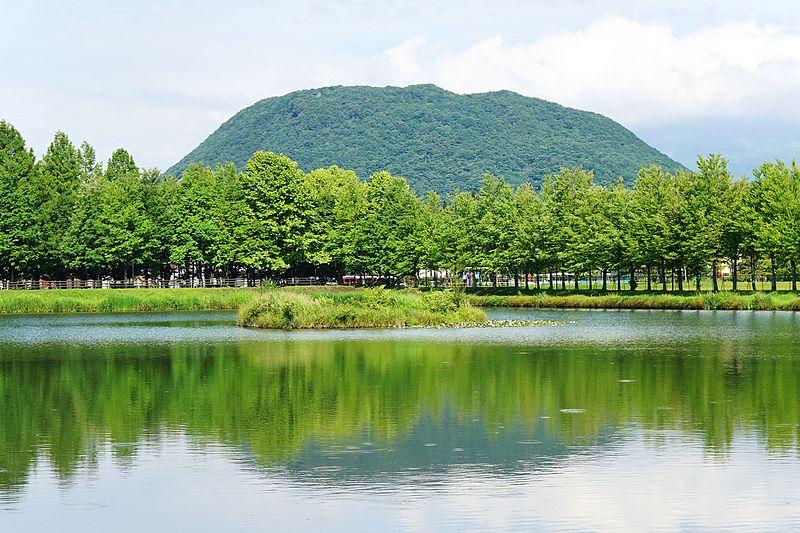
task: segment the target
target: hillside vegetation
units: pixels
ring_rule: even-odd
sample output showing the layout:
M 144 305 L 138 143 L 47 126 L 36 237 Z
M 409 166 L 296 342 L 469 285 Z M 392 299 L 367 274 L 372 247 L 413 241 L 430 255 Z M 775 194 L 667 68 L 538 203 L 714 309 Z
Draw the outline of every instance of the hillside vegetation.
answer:
M 335 87 L 300 91 L 279 97 L 264 99 L 238 113 L 168 171 L 178 176 L 192 161 L 211 166 L 231 162 L 241 169 L 256 151 L 265 150 L 283 153 L 297 161 L 302 169 L 309 170 L 336 165 L 354 170 L 362 177 L 383 170 L 406 177 L 413 188 L 422 191 L 450 192 L 455 189 L 476 189 L 483 174 L 490 173 L 516 185 L 529 180 L 536 186 L 546 176 L 566 167 L 582 166 L 593 171 L 598 183 L 608 184 L 620 177 L 631 183 L 640 168 L 657 164 L 670 171 L 679 169 L 681 165 L 646 144 L 630 131 L 607 117 L 506 91 L 465 95 L 459 95 L 431 85 L 420 85 L 403 88 Z

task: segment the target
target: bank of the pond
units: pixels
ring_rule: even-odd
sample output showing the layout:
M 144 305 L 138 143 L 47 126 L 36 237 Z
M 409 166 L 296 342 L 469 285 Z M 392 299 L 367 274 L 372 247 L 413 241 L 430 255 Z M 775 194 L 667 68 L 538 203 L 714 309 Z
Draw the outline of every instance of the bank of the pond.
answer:
M 682 293 L 596 292 L 544 291 L 515 291 L 486 289 L 469 293 L 467 297 L 474 306 L 483 307 L 550 308 L 555 309 L 646 309 L 699 310 L 774 310 L 800 311 L 800 293 L 782 292 L 754 292 Z
M 463 296 L 454 296 L 451 292 L 406 290 L 383 291 L 397 308 L 391 313 L 375 303 L 375 290 L 333 286 L 327 287 L 299 287 L 275 289 L 215 288 L 159 289 L 94 289 L 72 290 L 0 290 L 0 314 L 38 314 L 88 312 L 172 311 L 211 310 L 239 310 L 251 313 L 256 303 L 255 298 L 264 293 L 306 296 L 314 301 L 324 297 L 335 303 L 345 319 L 355 324 L 371 324 L 362 326 L 350 325 L 344 327 L 386 327 L 398 325 L 430 325 L 441 319 L 441 306 L 421 295 L 436 294 L 451 294 L 432 298 L 458 298 L 472 305 L 468 314 L 481 307 L 501 307 L 571 309 L 600 309 L 773 310 L 800 311 L 800 294 L 787 291 L 763 292 L 675 293 L 647 292 L 529 291 L 506 288 L 470 290 Z M 474 321 L 471 315 L 466 320 L 461 317 L 447 317 L 438 325 Z M 328 308 L 322 318 L 336 322 L 337 314 Z M 406 318 L 418 314 L 421 321 L 405 323 Z M 431 315 L 429 304 L 440 314 Z
M 377 288 L 345 292 L 268 290 L 242 306 L 239 312 L 238 324 L 247 327 L 281 329 L 370 328 L 408 327 L 421 326 L 433 327 L 449 325 L 472 325 L 485 323 L 487 319 L 484 311 L 471 305 L 463 293 L 447 291 L 422 292 L 416 291 L 395 291 Z
M 14 290 L 0 291 L 0 314 L 35 314 L 93 312 L 170 311 L 211 310 L 236 310 L 259 293 L 258 289 L 228 288 L 176 288 L 174 289 L 97 289 L 63 290 Z

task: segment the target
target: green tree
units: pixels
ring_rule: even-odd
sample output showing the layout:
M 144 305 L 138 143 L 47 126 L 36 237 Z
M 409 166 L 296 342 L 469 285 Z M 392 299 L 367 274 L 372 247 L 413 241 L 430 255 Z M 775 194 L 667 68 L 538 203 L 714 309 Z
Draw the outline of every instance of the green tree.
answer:
M 526 286 L 528 285 L 529 274 L 534 273 L 536 288 L 540 289 L 540 274 L 547 265 L 546 247 L 547 229 L 547 221 L 541 197 L 530 184 L 524 184 L 516 189 L 514 196 L 515 211 L 516 215 L 513 221 L 513 234 L 510 251 L 512 264 L 523 270 L 525 274 Z
M 360 178 L 352 171 L 333 166 L 328 168 L 318 169 L 305 175 L 304 184 L 308 201 L 308 222 L 303 243 L 305 259 L 310 265 L 314 273 L 334 275 L 343 273 L 346 269 L 354 267 L 354 244 L 349 235 L 358 218 L 358 206 L 362 204 L 360 196 L 362 192 Z
M 790 166 L 778 160 L 774 163 L 765 163 L 755 171 L 754 194 L 754 205 L 760 220 L 757 239 L 759 248 L 770 260 L 772 290 L 777 290 L 777 270 L 780 263 L 790 262 L 792 271 L 793 290 L 796 290 L 796 262 L 798 255 L 798 242 L 800 242 L 800 171 L 794 162 Z
M 387 172 L 379 172 L 371 176 L 364 186 L 364 215 L 357 223 L 357 241 L 360 247 L 359 252 L 366 260 L 365 266 L 368 271 L 389 279 L 393 284 L 407 276 L 416 276 L 420 265 L 419 247 L 417 243 L 420 206 L 419 201 L 404 178 L 391 175 Z
M 18 131 L 10 124 L 4 121 L 0 121 L 0 276 L 7 277 L 13 279 L 18 268 L 14 251 L 18 247 L 26 221 L 22 220 L 22 213 L 20 209 L 20 193 L 23 183 L 31 177 L 35 162 L 32 150 L 26 148 L 24 140 Z
M 186 274 L 192 273 L 199 277 L 210 274 L 212 266 L 221 264 L 220 249 L 225 238 L 225 225 L 220 218 L 222 211 L 219 204 L 225 200 L 216 173 L 209 168 L 198 164 L 188 166 L 176 188 L 175 197 L 171 212 L 172 216 L 170 223 L 173 229 L 171 238 L 170 261 L 183 266 Z
M 139 170 L 135 163 L 133 158 L 125 149 L 119 148 L 113 152 L 106 166 L 106 178 L 110 181 L 121 179 L 128 177 L 139 177 Z
M 662 290 L 666 289 L 666 268 L 675 262 L 676 249 L 680 243 L 676 242 L 676 233 L 672 224 L 672 212 L 679 203 L 678 193 L 674 177 L 656 165 L 640 171 L 632 189 L 630 212 L 629 234 L 631 238 L 633 261 L 645 266 L 647 274 L 647 289 L 651 291 L 651 268 L 655 266 L 659 267 Z
M 431 272 L 436 283 L 439 270 L 444 266 L 446 245 L 443 238 L 445 234 L 445 207 L 442 199 L 437 192 L 431 191 L 419 205 L 419 221 L 417 225 L 418 233 L 416 240 L 419 246 L 420 265 L 425 269 Z
M 577 290 L 580 271 L 586 268 L 586 245 L 589 240 L 588 229 L 582 222 L 579 214 L 584 205 L 584 196 L 589 194 L 593 186 L 593 178 L 592 173 L 581 168 L 562 169 L 559 173 L 546 177 L 542 185 L 542 195 L 545 209 L 550 226 L 548 230 L 550 235 L 547 253 L 553 260 L 553 265 L 562 271 L 562 288 L 565 288 L 565 270 L 573 272 L 575 286 Z
M 727 162 L 720 155 L 712 155 L 707 158 L 698 157 L 698 171 L 693 173 L 683 172 L 677 176 L 678 191 L 681 197 L 675 223 L 678 229 L 677 238 L 679 243 L 677 255 L 680 261 L 695 278 L 697 291 L 700 290 L 701 277 L 711 264 L 713 289 L 718 291 L 717 276 L 719 262 L 724 253 L 722 228 L 724 223 L 725 199 L 731 183 L 731 177 L 727 169 Z
M 82 169 L 82 161 L 81 154 L 63 132 L 56 132 L 54 139 L 28 179 L 23 182 L 18 199 L 18 206 L 21 215 L 18 222 L 21 229 L 21 237 L 15 249 L 17 263 L 25 273 L 32 276 L 47 275 L 62 277 L 66 275 L 63 245 L 63 238 L 74 209 L 78 188 L 85 179 Z
M 242 245 L 242 260 L 247 267 L 261 271 L 280 273 L 303 261 L 303 240 L 307 219 L 307 201 L 303 184 L 303 174 L 295 162 L 283 155 L 258 151 L 247 163 L 242 181 L 243 199 L 249 210 L 247 224 L 246 238 Z

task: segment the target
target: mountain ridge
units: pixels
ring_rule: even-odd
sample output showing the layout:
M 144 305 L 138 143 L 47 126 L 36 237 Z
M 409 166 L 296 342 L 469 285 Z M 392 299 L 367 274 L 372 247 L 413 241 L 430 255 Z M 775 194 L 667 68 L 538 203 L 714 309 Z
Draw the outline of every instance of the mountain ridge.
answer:
M 630 183 L 640 167 L 656 163 L 672 171 L 683 166 L 646 143 L 622 125 L 598 113 L 565 107 L 559 104 L 505 90 L 461 95 L 430 84 L 403 87 L 335 86 L 295 91 L 285 95 L 263 99 L 241 110 L 224 123 L 198 146 L 166 172 L 178 174 L 192 161 L 212 166 L 233 161 L 240 169 L 256 150 L 269 150 L 282 153 L 296 160 L 304 171 L 334 165 L 355 170 L 363 179 L 381 169 L 406 177 L 414 188 L 421 191 L 432 189 L 441 192 L 474 188 L 483 174 L 491 173 L 516 185 L 527 180 L 538 185 L 545 175 L 557 172 L 560 168 L 579 165 L 594 171 L 599 183 L 609 183 L 621 177 Z

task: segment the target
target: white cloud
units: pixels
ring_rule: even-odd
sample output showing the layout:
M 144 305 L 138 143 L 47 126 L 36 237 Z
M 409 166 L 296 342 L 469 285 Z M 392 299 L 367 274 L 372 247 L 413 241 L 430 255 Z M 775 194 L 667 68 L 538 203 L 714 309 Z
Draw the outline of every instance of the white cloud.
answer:
M 141 164 L 169 167 L 216 129 L 225 119 L 259 99 L 305 88 L 342 84 L 397 85 L 432 82 L 458 92 L 506 89 L 605 114 L 640 132 L 711 118 L 761 122 L 764 126 L 779 117 L 786 125 L 781 146 L 796 146 L 800 139 L 800 108 L 794 95 L 800 84 L 800 3 L 790 0 L 766 1 L 754 6 L 752 0 L 607 0 L 589 2 L 585 0 L 465 0 L 457 5 L 441 0 L 330 1 L 300 0 L 290 3 L 231 0 L 221 25 L 218 3 L 207 0 L 191 2 L 144 0 L 113 3 L 89 0 L 68 8 L 56 0 L 7 3 L 0 40 L 4 78 L 0 86 L 0 117 L 15 124 L 38 153 L 43 152 L 56 129 L 63 129 L 77 142 L 86 138 L 104 159 L 118 146 L 126 146 Z M 656 147 L 670 149 L 662 135 L 648 138 Z M 775 151 L 770 144 L 763 146 L 774 157 L 786 157 L 788 150 Z M 683 135 L 690 138 L 699 129 L 688 127 Z
M 420 36 L 406 40 L 362 65 L 361 73 L 351 65 L 350 78 L 401 85 L 432 82 L 454 91 L 464 93 L 505 89 L 603 113 L 630 125 L 664 123 L 701 117 L 771 116 L 798 119 L 800 112 L 795 93 L 800 85 L 800 34 L 750 21 L 722 23 L 679 34 L 667 23 L 645 23 L 620 17 L 603 18 L 581 30 L 549 33 L 527 42 L 508 42 L 499 36 L 484 39 L 459 49 L 448 48 Z

